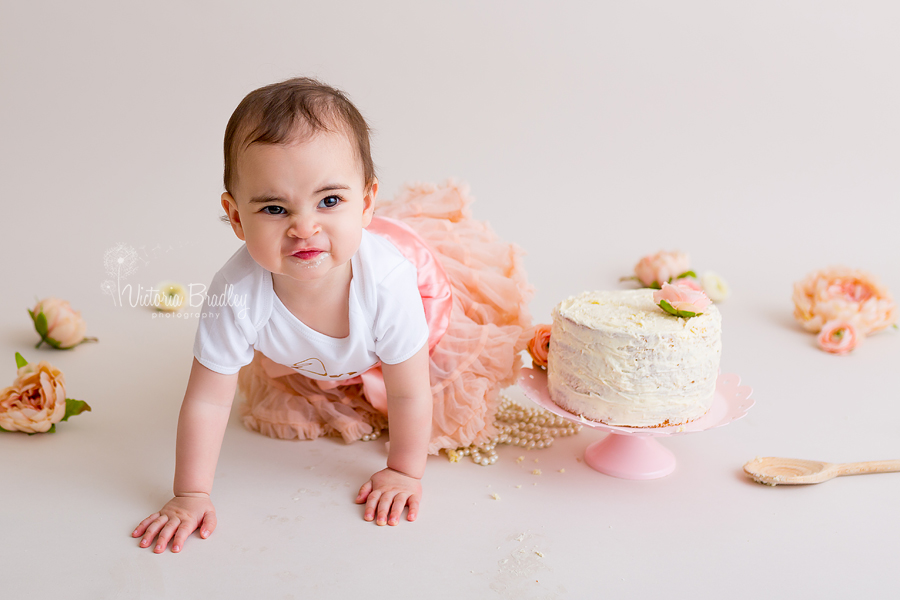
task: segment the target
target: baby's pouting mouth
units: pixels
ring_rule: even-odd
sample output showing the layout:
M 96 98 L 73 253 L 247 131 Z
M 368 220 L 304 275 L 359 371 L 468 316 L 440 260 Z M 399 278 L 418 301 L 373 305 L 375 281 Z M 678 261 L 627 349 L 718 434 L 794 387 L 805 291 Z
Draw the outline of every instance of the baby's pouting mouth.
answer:
M 313 260 L 317 258 L 321 255 L 326 254 L 323 250 L 312 248 L 296 251 L 292 256 L 305 261 Z
M 315 248 L 307 248 L 295 252 L 291 255 L 300 261 L 302 266 L 309 268 L 316 268 L 331 254 L 327 251 Z

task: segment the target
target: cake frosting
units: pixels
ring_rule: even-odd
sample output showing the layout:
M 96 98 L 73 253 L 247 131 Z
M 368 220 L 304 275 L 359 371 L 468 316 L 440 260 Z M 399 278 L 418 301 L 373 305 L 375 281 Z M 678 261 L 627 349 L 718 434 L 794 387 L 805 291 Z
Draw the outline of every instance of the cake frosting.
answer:
M 708 411 L 713 401 L 721 351 L 721 315 L 713 304 L 703 314 L 688 319 L 678 318 L 664 312 L 654 303 L 652 289 L 630 290 L 586 292 L 563 301 L 554 308 L 548 363 L 548 388 L 552 400 L 566 410 L 592 420 L 616 426 L 647 427 L 678 425 L 697 419 Z

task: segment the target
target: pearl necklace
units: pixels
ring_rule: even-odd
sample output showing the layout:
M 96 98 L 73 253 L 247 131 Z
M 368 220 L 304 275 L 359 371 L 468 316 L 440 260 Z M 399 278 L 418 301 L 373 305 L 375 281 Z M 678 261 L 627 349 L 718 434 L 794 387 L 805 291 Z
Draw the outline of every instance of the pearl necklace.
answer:
M 556 437 L 567 437 L 578 433 L 582 428 L 581 424 L 574 423 L 540 408 L 526 408 L 511 400 L 505 392 L 500 392 L 501 405 L 495 417 L 495 425 L 498 435 L 481 444 L 475 444 L 465 447 L 444 450 L 450 462 L 459 462 L 461 457 L 470 456 L 472 461 L 483 466 L 494 464 L 499 459 L 495 449 L 498 444 L 506 444 L 529 449 L 540 449 L 550 447 Z M 361 441 L 372 441 L 380 437 L 383 430 L 377 429 L 361 437 Z
M 506 444 L 531 449 L 540 449 L 550 447 L 555 438 L 571 436 L 579 432 L 583 426 L 554 415 L 544 409 L 523 407 L 510 399 L 505 392 L 500 392 L 502 402 L 494 421 L 498 435 L 484 443 L 456 449 L 445 449 L 446 454 L 451 462 L 458 462 L 461 456 L 470 456 L 472 461 L 483 466 L 494 464 L 499 459 L 494 448 L 499 444 Z

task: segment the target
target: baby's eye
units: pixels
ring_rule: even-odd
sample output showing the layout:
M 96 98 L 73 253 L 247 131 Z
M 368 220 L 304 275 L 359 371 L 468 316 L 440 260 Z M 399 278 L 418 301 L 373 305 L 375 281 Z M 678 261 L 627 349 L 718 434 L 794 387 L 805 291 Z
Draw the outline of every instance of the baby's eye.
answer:
M 332 195 L 322 199 L 318 204 L 318 208 L 332 208 L 336 206 L 341 202 L 341 198 L 337 196 Z
M 261 212 L 272 215 L 277 215 L 284 214 L 285 210 L 283 207 L 275 205 L 269 205 L 262 208 Z

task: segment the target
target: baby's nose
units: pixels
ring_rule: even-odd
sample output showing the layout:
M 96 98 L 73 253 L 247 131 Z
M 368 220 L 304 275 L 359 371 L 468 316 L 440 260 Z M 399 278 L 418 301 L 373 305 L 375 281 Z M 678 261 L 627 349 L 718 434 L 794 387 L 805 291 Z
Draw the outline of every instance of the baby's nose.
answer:
M 314 217 L 310 215 L 297 215 L 292 218 L 289 234 L 302 239 L 310 238 L 321 230 L 320 225 Z

